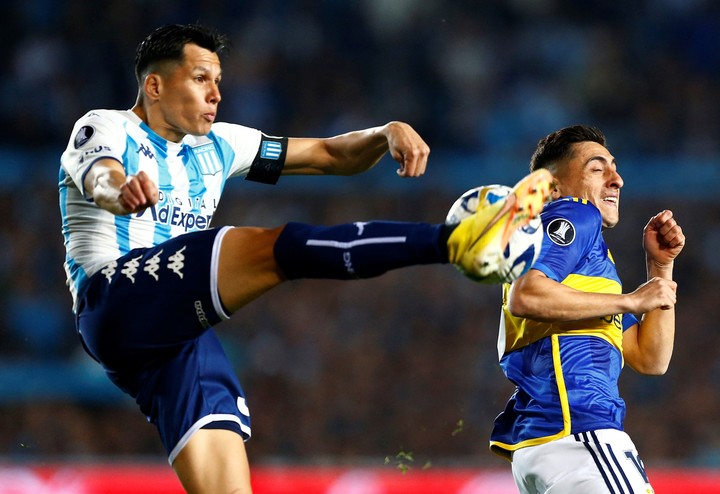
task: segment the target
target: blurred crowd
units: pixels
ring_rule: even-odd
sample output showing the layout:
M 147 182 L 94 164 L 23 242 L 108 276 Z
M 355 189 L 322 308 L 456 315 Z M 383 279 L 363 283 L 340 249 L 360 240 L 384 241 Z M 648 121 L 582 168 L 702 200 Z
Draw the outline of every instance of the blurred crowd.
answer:
M 61 0 L 14 1 L 6 10 L 0 37 L 6 47 L 8 76 L 0 81 L 0 206 L 0 414 L 0 456 L 15 460 L 162 456 L 156 433 L 129 400 L 111 388 L 77 341 L 65 283 L 56 183 L 58 161 L 75 120 L 91 108 L 130 108 L 136 96 L 132 57 L 139 40 L 160 23 L 201 21 L 229 34 L 235 43 L 224 63 L 222 119 L 260 128 L 271 134 L 327 136 L 400 118 L 414 125 L 432 147 L 430 166 L 452 173 L 453 163 L 481 157 L 487 167 L 506 167 L 511 178 L 522 176 L 536 140 L 555 128 L 578 122 L 598 124 L 609 136 L 611 149 L 621 162 L 643 165 L 670 160 L 717 169 L 720 158 L 720 4 L 709 0 L 637 0 L 626 2 L 551 0 L 462 1 L 418 0 L 309 1 Z M 376 463 L 411 450 L 419 460 L 439 463 L 449 458 L 479 465 L 500 462 L 486 451 L 491 424 L 512 391 L 497 366 L 496 343 L 500 290 L 472 283 L 448 266 L 408 268 L 376 279 L 354 282 L 297 281 L 268 293 L 218 329 L 240 376 L 253 414 L 254 438 L 247 444 L 253 461 L 373 458 Z M 620 226 L 606 235 L 628 291 L 645 280 L 640 233 L 649 216 L 671 207 L 686 231 L 689 243 L 675 269 L 680 286 L 676 350 L 668 375 L 657 378 L 640 377 L 627 369 L 620 383 L 629 406 L 627 427 L 646 460 L 720 466 L 720 348 L 717 246 L 720 241 L 720 208 L 714 198 L 661 190 L 656 197 L 623 197 Z M 352 187 L 353 178 L 295 189 L 289 179 L 272 188 L 233 183 L 216 217 L 216 224 L 279 225 L 289 220 L 328 224 L 377 218 L 439 222 L 455 196 L 478 183 L 475 177 L 439 187 Z M 382 178 L 396 181 L 389 164 Z M 646 189 L 653 190 L 653 177 L 646 176 Z
M 206 1 L 170 0 L 31 0 L 16 1 L 2 11 L 5 18 L 0 37 L 7 48 L 9 77 L 3 77 L 0 106 L 9 118 L 2 119 L 0 137 L 5 144 L 34 146 L 41 142 L 63 145 L 72 122 L 91 107 L 128 108 L 134 101 L 133 55 L 138 42 L 159 24 L 200 21 L 230 35 L 235 45 L 225 64 L 221 118 L 237 120 L 279 135 L 327 135 L 396 117 L 412 122 L 432 144 L 494 154 L 513 153 L 524 161 L 526 142 L 568 122 L 591 120 L 617 137 L 624 154 L 707 157 L 718 154 L 720 99 L 716 90 L 720 73 L 720 4 L 710 0 L 636 0 L 625 2 L 554 0 L 392 0 L 323 0 Z

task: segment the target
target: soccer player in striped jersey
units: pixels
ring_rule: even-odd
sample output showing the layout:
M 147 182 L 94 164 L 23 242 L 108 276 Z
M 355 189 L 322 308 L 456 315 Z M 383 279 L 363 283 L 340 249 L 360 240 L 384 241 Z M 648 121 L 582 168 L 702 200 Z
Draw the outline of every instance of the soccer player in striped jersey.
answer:
M 139 92 L 136 103 L 129 111 L 92 110 L 77 121 L 61 161 L 59 188 L 68 282 L 73 298 L 78 332 L 85 350 L 101 364 L 112 382 L 135 399 L 144 415 L 157 427 L 170 462 L 186 490 L 193 493 L 251 492 L 250 473 L 243 440 L 250 437 L 250 416 L 243 392 L 212 327 L 279 283 L 296 278 L 356 279 L 372 277 L 403 266 L 451 262 L 472 277 L 493 268 L 485 263 L 488 253 L 502 251 L 511 233 L 538 215 L 549 193 L 551 175 L 545 170 L 525 176 L 501 205 L 483 210 L 455 225 L 372 221 L 325 227 L 293 223 L 276 228 L 242 227 L 209 228 L 227 177 L 239 177 L 272 184 L 282 175 L 356 174 L 371 168 L 388 152 L 400 163 L 399 176 L 416 178 L 424 173 L 430 149 L 412 127 L 400 121 L 324 139 L 275 137 L 235 124 L 215 122 L 220 96 L 221 65 L 218 55 L 227 40 L 202 26 L 171 25 L 157 29 L 138 46 L 135 64 Z
M 606 146 L 605 137 L 597 128 L 575 125 L 552 133 L 540 141 L 531 161 L 531 170 L 548 168 L 555 177 L 552 199 L 541 215 L 545 234 L 541 254 L 530 272 L 504 287 L 498 350 L 502 370 L 517 387 L 504 410 L 496 419 L 490 442 L 491 450 L 512 461 L 512 472 L 521 493 L 653 493 L 634 443 L 623 430 L 625 405 L 618 391 L 618 378 L 624 363 L 641 374 L 658 375 L 665 373 L 671 359 L 675 328 L 676 283 L 672 279 L 675 258 L 682 250 L 686 240 L 671 211 L 665 210 L 652 217 L 644 228 L 642 239 L 646 259 L 647 281 L 631 293 L 623 293 L 612 255 L 603 239 L 603 229 L 615 227 L 619 219 L 620 191 L 623 185 L 615 159 Z

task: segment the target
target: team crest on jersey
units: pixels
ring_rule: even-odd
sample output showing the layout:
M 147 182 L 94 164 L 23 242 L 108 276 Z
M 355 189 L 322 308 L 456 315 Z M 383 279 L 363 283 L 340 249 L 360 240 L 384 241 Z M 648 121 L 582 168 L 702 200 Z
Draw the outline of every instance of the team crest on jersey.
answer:
M 214 175 L 222 170 L 222 165 L 213 144 L 206 144 L 192 148 L 201 172 L 204 175 Z
M 80 128 L 77 133 L 74 139 L 74 148 L 78 149 L 89 141 L 94 134 L 96 130 L 91 126 L 87 126 L 87 125 Z
M 260 157 L 264 159 L 277 160 L 279 159 L 282 153 L 282 146 L 280 142 L 263 140 L 261 146 Z
M 551 241 L 556 244 L 562 246 L 569 246 L 574 240 L 576 235 L 574 225 L 568 220 L 564 218 L 556 218 L 549 223 L 547 227 L 546 232 Z

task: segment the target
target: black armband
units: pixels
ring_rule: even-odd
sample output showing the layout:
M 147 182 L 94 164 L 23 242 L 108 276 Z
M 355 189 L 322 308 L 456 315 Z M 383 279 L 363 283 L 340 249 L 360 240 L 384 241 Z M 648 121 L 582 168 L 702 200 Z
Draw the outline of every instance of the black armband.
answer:
M 247 180 L 269 184 L 276 184 L 280 176 L 285 163 L 287 151 L 288 141 L 288 137 L 273 137 L 263 134 L 258 152 L 245 179 Z

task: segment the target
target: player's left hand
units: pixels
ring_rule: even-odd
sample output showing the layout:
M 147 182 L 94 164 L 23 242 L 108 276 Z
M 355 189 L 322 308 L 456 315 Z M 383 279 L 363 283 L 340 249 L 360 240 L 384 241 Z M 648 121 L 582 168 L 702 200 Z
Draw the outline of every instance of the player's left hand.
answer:
M 397 174 L 402 177 L 418 177 L 424 174 L 427 164 L 430 148 L 414 129 L 406 123 L 394 121 L 387 124 L 386 133 L 390 153 L 394 160 L 400 164 Z
M 686 240 L 681 228 L 674 219 L 672 211 L 668 210 L 664 210 L 651 218 L 645 227 L 643 233 L 643 246 L 649 261 L 654 262 L 656 266 L 661 267 L 670 265 L 682 250 Z

